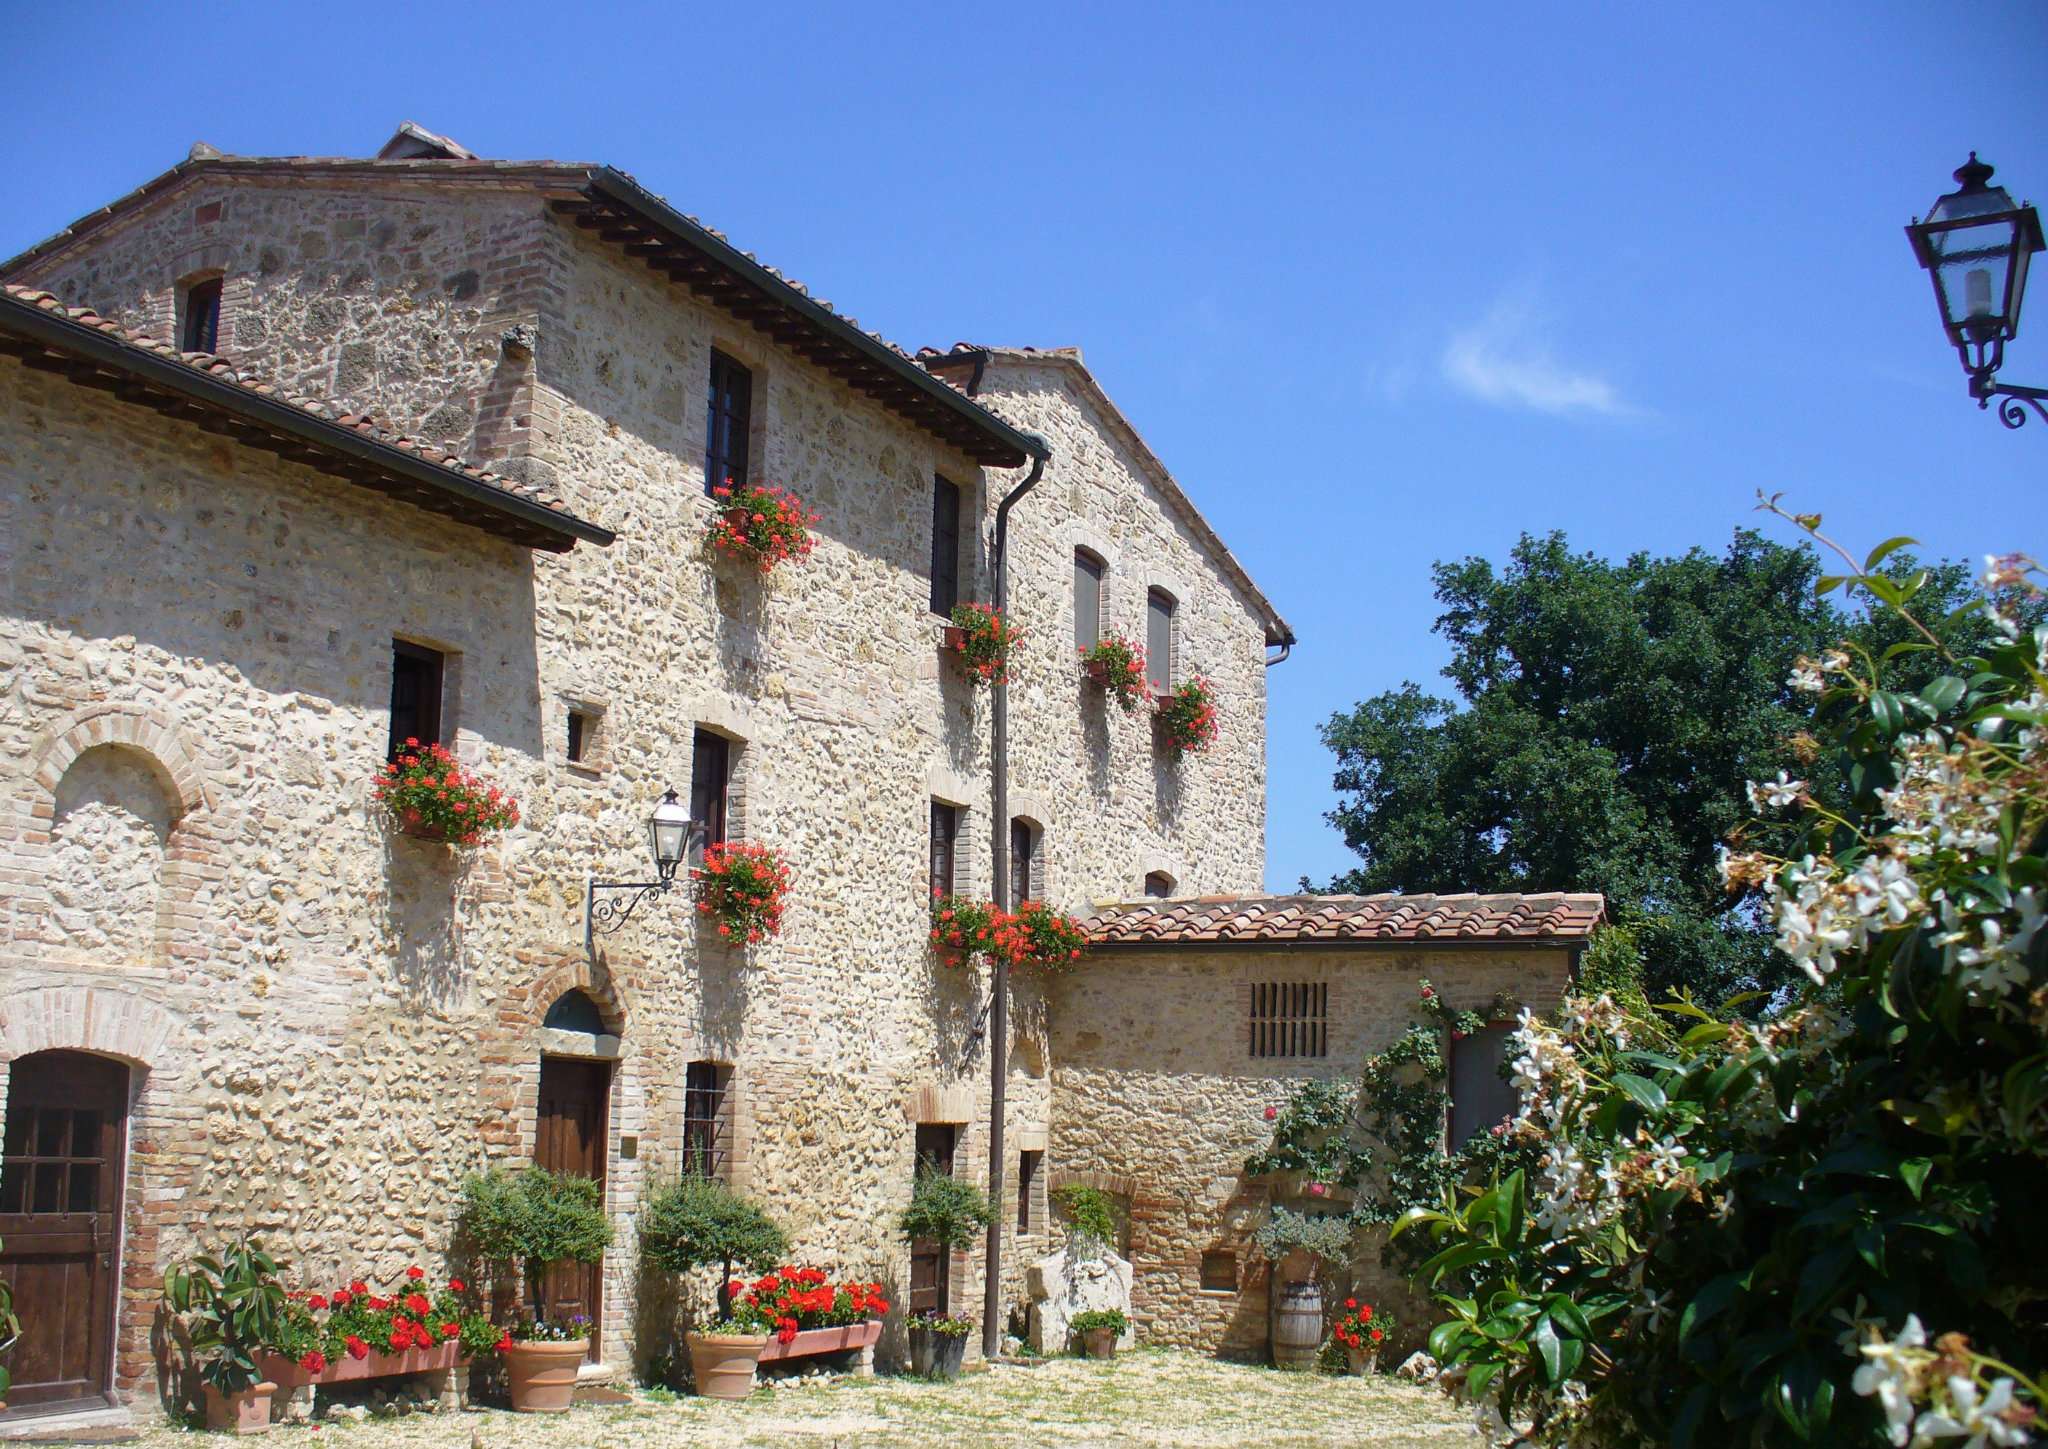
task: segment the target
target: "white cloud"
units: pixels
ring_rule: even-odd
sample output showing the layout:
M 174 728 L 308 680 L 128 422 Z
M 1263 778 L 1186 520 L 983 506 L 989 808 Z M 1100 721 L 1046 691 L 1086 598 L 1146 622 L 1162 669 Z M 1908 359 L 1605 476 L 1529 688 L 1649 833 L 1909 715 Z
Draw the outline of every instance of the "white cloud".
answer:
M 1499 406 L 1527 409 L 1558 416 L 1630 416 L 1636 411 L 1623 400 L 1614 384 L 1602 376 L 1560 360 L 1547 336 L 1548 320 L 1529 300 L 1509 298 L 1497 303 L 1482 320 L 1451 335 L 1439 365 L 1445 381 L 1479 400 Z

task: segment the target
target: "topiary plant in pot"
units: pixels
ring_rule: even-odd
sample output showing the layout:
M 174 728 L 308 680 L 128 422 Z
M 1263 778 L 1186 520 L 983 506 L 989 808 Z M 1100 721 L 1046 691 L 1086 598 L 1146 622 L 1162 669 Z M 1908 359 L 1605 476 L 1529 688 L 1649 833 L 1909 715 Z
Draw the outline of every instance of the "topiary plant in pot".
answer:
M 664 1271 L 680 1274 L 716 1264 L 720 1269 L 717 1291 L 720 1319 L 706 1329 L 685 1334 L 698 1393 L 710 1397 L 742 1399 L 751 1393 L 761 1351 L 768 1345 L 768 1325 L 760 1315 L 735 1304 L 735 1267 L 765 1272 L 789 1252 L 787 1237 L 764 1211 L 723 1184 L 699 1175 L 686 1175 L 657 1191 L 641 1215 L 640 1238 L 642 1257 Z
M 514 1410 L 521 1412 L 565 1412 L 571 1403 L 579 1366 L 587 1355 L 591 1324 L 580 1316 L 565 1321 L 547 1318 L 542 1286 L 550 1269 L 563 1262 L 598 1263 L 612 1240 L 612 1227 L 604 1211 L 602 1186 L 589 1177 L 555 1173 L 533 1164 L 514 1172 L 498 1166 L 464 1180 L 462 1226 L 479 1259 L 521 1272 L 528 1308 L 505 1332 L 496 1346 L 503 1357 Z
M 203 1388 L 207 1428 L 245 1434 L 265 1432 L 271 1427 L 270 1402 L 277 1385 L 262 1379 L 254 1355 L 276 1334 L 287 1299 L 277 1277 L 280 1266 L 253 1238 L 244 1238 L 218 1256 L 198 1254 L 171 1268 L 166 1274 L 161 1298 L 197 1368 Z

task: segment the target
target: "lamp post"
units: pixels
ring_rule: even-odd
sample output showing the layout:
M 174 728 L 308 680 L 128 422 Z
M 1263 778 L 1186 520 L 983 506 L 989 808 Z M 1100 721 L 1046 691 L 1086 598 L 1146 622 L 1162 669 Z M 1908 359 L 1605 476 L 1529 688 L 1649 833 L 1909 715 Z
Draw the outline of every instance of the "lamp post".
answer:
M 1969 393 L 1986 409 L 1994 396 L 2006 399 L 1997 410 L 2007 428 L 2020 428 L 2026 420 L 2022 402 L 2048 423 L 2048 389 L 1996 382 L 2005 343 L 2016 335 L 2030 258 L 2045 247 L 2039 212 L 2030 204 L 2016 205 L 2006 189 L 1988 185 L 1994 169 L 1971 153 L 1968 161 L 1953 173 L 1959 188 L 1938 198 L 1925 220 L 1916 219 L 1906 230 L 1917 260 L 1929 272 L 1944 329 L 1969 378 Z
M 648 822 L 648 839 L 657 877 L 654 881 L 626 882 L 588 881 L 586 899 L 586 953 L 593 951 L 594 934 L 616 931 L 644 900 L 671 890 L 678 868 L 689 845 L 695 824 L 671 787 L 654 809 Z

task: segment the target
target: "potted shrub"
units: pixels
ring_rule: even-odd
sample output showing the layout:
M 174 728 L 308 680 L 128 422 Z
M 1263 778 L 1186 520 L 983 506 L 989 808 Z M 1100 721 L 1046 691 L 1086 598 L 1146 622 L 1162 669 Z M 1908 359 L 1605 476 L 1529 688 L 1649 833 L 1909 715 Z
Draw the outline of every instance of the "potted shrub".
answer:
M 809 528 L 820 516 L 807 511 L 796 495 L 776 485 L 756 483 L 734 484 L 730 480 L 712 491 L 717 507 L 708 526 L 709 542 L 718 555 L 743 562 L 765 576 L 783 560 L 807 556 L 815 544 Z
M 1205 677 L 1198 675 L 1184 681 L 1159 699 L 1157 717 L 1158 730 L 1173 759 L 1180 760 L 1188 754 L 1205 751 L 1218 735 L 1219 723 L 1212 687 Z
M 782 917 L 784 898 L 790 886 L 789 869 L 779 853 L 770 847 L 739 842 L 728 842 L 707 846 L 700 864 L 690 871 L 698 889 L 697 913 L 716 928 L 717 936 L 728 945 L 754 945 L 778 932 Z
M 270 1430 L 270 1400 L 278 1385 L 261 1377 L 255 1356 L 276 1333 L 287 1301 L 277 1278 L 279 1266 L 253 1238 L 245 1238 L 218 1256 L 196 1255 L 166 1272 L 162 1298 L 195 1362 L 203 1387 L 207 1428 L 245 1435 Z
M 591 1324 L 580 1315 L 563 1322 L 547 1319 L 542 1300 L 542 1285 L 549 1269 L 562 1262 L 597 1263 L 612 1240 L 612 1229 L 603 1207 L 601 1186 L 592 1179 L 530 1165 L 514 1173 L 498 1166 L 464 1181 L 463 1227 L 480 1259 L 522 1272 L 529 1310 L 504 1331 L 495 1346 L 504 1360 L 513 1407 L 518 1412 L 565 1412 L 573 1396 L 578 1368 L 587 1355 Z
M 1131 713 L 1150 698 L 1144 650 L 1140 645 L 1119 635 L 1104 634 L 1092 645 L 1079 651 L 1081 667 L 1084 675 L 1118 704 L 1125 713 Z
M 497 787 L 463 770 L 443 744 L 422 745 L 410 737 L 396 757 L 386 764 L 373 783 L 373 794 L 401 832 L 422 839 L 463 846 L 478 845 L 486 836 L 517 824 L 520 817 L 517 803 Z
M 987 1197 L 974 1184 L 931 1169 L 920 1162 L 909 1205 L 899 1214 L 899 1229 L 905 1241 L 931 1241 L 947 1252 L 967 1249 L 994 1219 Z
M 1312 1369 L 1325 1338 L 1321 1278 L 1327 1266 L 1349 1263 L 1354 1241 L 1354 1223 L 1346 1216 L 1304 1214 L 1276 1205 L 1253 1239 L 1278 1278 L 1288 1258 L 1307 1259 L 1307 1277 L 1288 1279 L 1279 1293 L 1272 1335 L 1272 1355 L 1277 1368 L 1303 1370 Z
M 1346 1314 L 1333 1326 L 1331 1338 L 1344 1351 L 1349 1373 L 1355 1377 L 1376 1372 L 1379 1346 L 1397 1325 L 1392 1313 L 1378 1312 L 1370 1303 L 1361 1303 L 1355 1296 L 1345 1299 Z
M 946 647 L 959 655 L 963 664 L 980 682 L 988 684 L 1008 684 L 1011 651 L 1025 633 L 1010 624 L 996 608 L 983 603 L 963 602 L 955 605 L 951 613 L 951 626 L 945 630 Z
M 736 1265 L 760 1271 L 774 1265 L 789 1249 L 783 1232 L 761 1209 L 719 1182 L 688 1174 L 657 1192 L 641 1214 L 640 1237 L 642 1256 L 666 1271 L 679 1274 L 714 1265 L 719 1266 L 717 1322 L 685 1335 L 698 1393 L 708 1397 L 742 1399 L 752 1391 L 757 1364 L 769 1340 L 767 1315 L 758 1306 L 739 1301 L 739 1291 L 747 1286 L 732 1277 Z
M 1129 1321 L 1122 1311 L 1115 1309 L 1096 1309 L 1082 1312 L 1074 1316 L 1069 1325 L 1071 1335 L 1081 1343 L 1084 1356 L 1093 1359 L 1110 1359 L 1114 1357 L 1118 1341 L 1128 1331 Z
M 912 1373 L 941 1380 L 951 1380 L 957 1377 L 961 1369 L 967 1338 L 976 1325 L 971 1320 L 949 1317 L 934 1309 L 924 1311 L 910 1318 L 907 1325 Z

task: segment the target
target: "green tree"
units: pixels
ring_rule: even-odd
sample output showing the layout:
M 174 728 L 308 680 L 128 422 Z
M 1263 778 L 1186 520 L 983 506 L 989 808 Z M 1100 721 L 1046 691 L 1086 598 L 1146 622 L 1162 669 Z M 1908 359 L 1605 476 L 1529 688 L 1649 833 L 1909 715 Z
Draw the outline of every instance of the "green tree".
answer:
M 1428 695 L 1411 683 L 1331 716 L 1322 737 L 1335 754 L 1339 806 L 1328 815 L 1362 863 L 1327 883 L 1331 892 L 1599 890 L 1641 951 L 1652 998 L 1683 986 L 1715 1001 L 1739 990 L 1776 987 L 1787 978 L 1756 890 L 1726 894 L 1716 866 L 1720 847 L 1753 813 L 1745 782 L 1797 772 L 1813 702 L 1787 682 L 1795 660 L 1846 640 L 1879 654 L 1900 638 L 1898 618 L 1845 612 L 1815 592 L 1822 573 L 1815 555 L 1740 529 L 1722 555 L 1696 548 L 1674 558 L 1637 554 L 1617 563 L 1570 550 L 1563 533 L 1521 538 L 1503 569 L 1477 556 L 1436 566 L 1437 630 L 1450 644 L 1457 701 Z M 1930 568 L 1916 607 L 1960 653 L 1980 647 L 1987 627 L 1979 613 L 1950 616 L 1977 596 L 1963 565 Z M 1920 570 L 1906 552 L 1886 560 L 1886 575 L 1904 580 Z M 1909 655 L 1902 671 L 1935 667 Z

